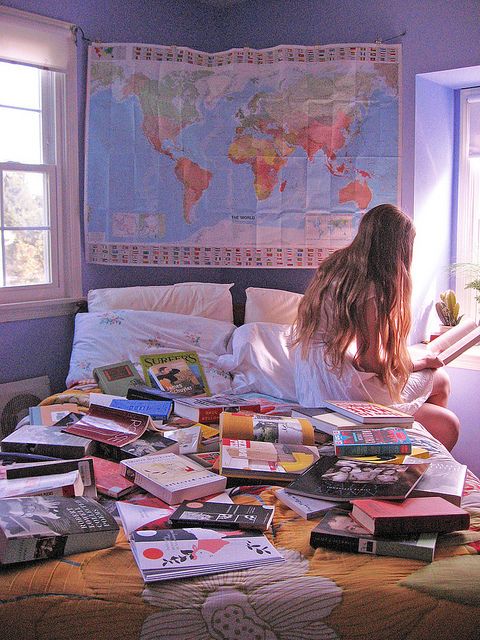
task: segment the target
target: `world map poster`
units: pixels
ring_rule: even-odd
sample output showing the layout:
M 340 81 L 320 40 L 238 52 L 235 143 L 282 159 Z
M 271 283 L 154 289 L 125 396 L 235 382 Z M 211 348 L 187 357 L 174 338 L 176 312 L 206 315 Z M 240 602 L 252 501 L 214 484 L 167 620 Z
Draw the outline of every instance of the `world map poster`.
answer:
M 314 268 L 334 250 L 351 242 L 364 211 L 380 203 L 398 204 L 401 45 L 346 44 L 327 46 L 282 46 L 261 50 L 245 48 L 210 54 L 182 47 L 126 44 L 94 44 L 89 47 L 87 106 L 85 224 L 87 262 L 113 265 L 292 268 Z

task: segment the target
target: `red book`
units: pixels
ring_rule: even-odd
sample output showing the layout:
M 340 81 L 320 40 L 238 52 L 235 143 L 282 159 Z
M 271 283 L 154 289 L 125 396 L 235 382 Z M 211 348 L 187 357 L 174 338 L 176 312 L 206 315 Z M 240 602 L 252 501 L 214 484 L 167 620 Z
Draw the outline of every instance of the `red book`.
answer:
M 133 483 L 121 475 L 119 463 L 94 456 L 90 456 L 93 461 L 97 491 L 102 494 L 108 496 L 118 499 L 130 493 L 137 488 Z
M 225 411 L 230 413 L 242 411 L 260 412 L 260 403 L 232 395 L 217 395 L 209 397 L 184 397 L 174 400 L 174 412 L 179 416 L 198 422 L 206 424 L 215 423 L 219 423 L 220 414 Z
M 405 534 L 410 534 L 434 532 L 439 533 L 468 529 L 470 522 L 470 516 L 468 512 L 440 497 L 426 497 L 424 498 L 408 498 L 401 502 L 370 499 L 354 499 L 350 501 L 353 505 L 352 517 L 373 535 L 398 536 Z

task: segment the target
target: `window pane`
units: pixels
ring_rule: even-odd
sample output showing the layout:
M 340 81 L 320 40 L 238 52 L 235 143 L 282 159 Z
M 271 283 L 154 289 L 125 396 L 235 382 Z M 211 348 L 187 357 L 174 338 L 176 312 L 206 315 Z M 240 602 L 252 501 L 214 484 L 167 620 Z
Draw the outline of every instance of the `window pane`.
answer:
M 5 227 L 30 227 L 47 226 L 49 219 L 46 203 L 47 203 L 47 178 L 43 173 L 35 172 L 5 171 L 3 183 L 4 223 Z
M 0 161 L 6 162 L 11 161 L 26 163 L 41 163 L 43 160 L 42 155 L 41 124 L 40 113 L 33 111 L 24 111 L 16 109 L 6 108 L 0 108 Z
M 49 260 L 50 248 L 50 233 L 46 231 L 5 231 L 4 235 L 5 243 L 5 286 L 16 286 L 36 284 L 45 284 L 51 281 Z
M 469 116 L 470 130 L 469 153 L 472 154 L 480 154 L 480 100 L 469 102 Z
M 3 62 L 0 62 L 0 105 L 19 107 L 30 109 L 40 109 L 40 70 L 31 67 Z

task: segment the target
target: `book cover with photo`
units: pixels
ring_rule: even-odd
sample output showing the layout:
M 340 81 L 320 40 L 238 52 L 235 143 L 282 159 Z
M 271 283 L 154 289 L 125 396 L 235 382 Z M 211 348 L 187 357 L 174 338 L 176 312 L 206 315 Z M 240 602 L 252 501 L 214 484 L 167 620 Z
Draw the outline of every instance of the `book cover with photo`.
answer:
M 25 453 L 70 459 L 79 458 L 94 452 L 95 448 L 95 444 L 93 440 L 89 438 L 70 434 L 64 432 L 63 428 L 54 426 L 28 425 L 20 427 L 2 439 L 0 444 L 2 452 Z
M 326 400 L 324 403 L 325 407 L 330 409 L 355 421 L 360 423 L 394 425 L 409 425 L 413 424 L 414 419 L 411 415 L 396 409 L 377 403 L 365 401 L 346 401 Z
M 437 538 L 437 533 L 415 534 L 407 537 L 395 538 L 382 538 L 373 536 L 362 526 L 354 520 L 349 512 L 338 508 L 333 508 L 326 513 L 318 525 L 311 531 L 310 544 L 313 548 L 323 547 L 335 550 L 376 555 L 403 557 L 430 562 L 434 559 L 434 555 Z
M 249 440 L 287 444 L 302 444 L 315 445 L 314 431 L 311 423 L 306 419 L 283 416 L 267 415 L 242 411 L 232 412 L 225 411 L 220 414 L 219 421 L 222 438 Z
M 420 481 L 411 492 L 410 497 L 441 497 L 455 505 L 460 506 L 467 473 L 467 466 L 454 461 L 442 460 L 434 460 L 426 465 L 427 469 Z
M 27 496 L 29 497 L 7 498 L 0 500 L 0 563 L 7 564 L 63 556 L 90 550 L 106 548 L 114 545 L 119 529 L 118 525 L 112 516 L 94 499 L 80 497 L 44 496 Z
M 321 458 L 295 480 L 286 488 L 287 492 L 321 499 L 339 501 L 347 501 L 357 498 L 375 498 L 391 500 L 402 500 L 406 498 L 426 471 L 426 464 L 375 464 L 354 460 L 326 456 Z
M 210 396 L 210 391 L 204 371 L 197 352 L 190 351 L 188 352 L 175 352 L 152 354 L 145 354 L 140 356 L 140 361 L 147 384 L 162 391 L 168 396 L 172 397 L 179 396 Z
M 318 447 L 299 444 L 285 444 L 247 440 L 231 439 L 225 438 L 221 440 L 220 457 L 220 473 L 231 478 L 244 478 L 284 484 L 292 480 L 303 472 L 319 459 Z

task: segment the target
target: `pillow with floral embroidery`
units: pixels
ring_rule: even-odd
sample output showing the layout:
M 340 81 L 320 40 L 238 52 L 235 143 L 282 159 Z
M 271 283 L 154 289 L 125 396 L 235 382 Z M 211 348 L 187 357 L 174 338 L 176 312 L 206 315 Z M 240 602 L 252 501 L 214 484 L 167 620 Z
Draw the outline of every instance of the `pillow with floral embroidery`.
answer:
M 94 382 L 92 370 L 96 367 L 128 360 L 133 362 L 142 376 L 142 370 L 139 361 L 141 355 L 172 352 L 195 351 L 198 355 L 206 375 L 209 386 L 212 393 L 222 393 L 231 390 L 231 380 L 229 374 L 217 368 L 217 358 L 227 352 L 227 345 L 236 325 L 232 323 L 193 316 L 164 312 L 124 310 L 111 310 L 113 311 L 81 313 L 76 315 L 73 345 L 68 375 L 66 381 L 67 389 L 90 380 Z

